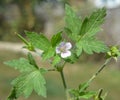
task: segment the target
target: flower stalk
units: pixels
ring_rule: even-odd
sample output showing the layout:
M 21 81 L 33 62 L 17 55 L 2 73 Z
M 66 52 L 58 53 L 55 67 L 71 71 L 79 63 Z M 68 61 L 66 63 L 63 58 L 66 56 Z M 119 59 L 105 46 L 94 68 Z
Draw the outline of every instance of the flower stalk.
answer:
M 71 100 L 71 98 L 68 91 L 67 86 L 64 75 L 63 70 L 61 70 L 60 73 L 62 80 L 65 92 L 66 96 L 66 98 L 67 100 Z
M 60 70 L 57 71 L 60 72 L 61 77 L 64 88 L 66 96 L 66 98 L 67 100 L 71 100 L 71 98 L 68 91 L 67 85 L 64 74 L 63 70 L 66 63 L 65 61 L 63 64 L 64 65 L 62 65 Z M 60 67 L 60 66 L 59 65 L 59 67 Z
M 62 79 L 63 85 L 65 90 L 67 90 L 67 86 L 64 75 L 63 70 L 61 70 L 60 73 Z

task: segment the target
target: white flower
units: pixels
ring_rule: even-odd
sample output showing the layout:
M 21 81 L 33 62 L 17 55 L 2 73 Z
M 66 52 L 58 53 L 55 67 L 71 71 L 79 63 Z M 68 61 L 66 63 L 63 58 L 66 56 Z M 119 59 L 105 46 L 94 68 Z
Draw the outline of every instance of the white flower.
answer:
M 72 46 L 70 42 L 61 42 L 56 48 L 56 53 L 61 55 L 62 58 L 65 58 L 71 56 L 71 51 L 69 51 L 72 47 Z
M 95 3 L 96 7 L 100 8 L 105 7 L 109 9 L 115 8 L 119 6 L 120 6 L 120 0 L 95 0 Z

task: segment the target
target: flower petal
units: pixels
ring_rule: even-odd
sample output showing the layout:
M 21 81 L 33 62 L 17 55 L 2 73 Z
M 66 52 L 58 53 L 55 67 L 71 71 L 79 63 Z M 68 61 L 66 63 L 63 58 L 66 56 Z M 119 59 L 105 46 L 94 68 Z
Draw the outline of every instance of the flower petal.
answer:
M 71 56 L 71 52 L 70 51 L 66 51 L 64 54 L 62 51 L 61 56 L 62 58 L 66 58 L 70 56 Z
M 59 53 L 61 53 L 60 48 L 58 47 L 56 47 L 56 51 L 57 55 Z
M 61 47 L 62 47 L 67 43 L 63 42 L 62 42 L 58 45 Z
M 64 45 L 66 46 L 66 50 L 68 50 L 72 48 L 72 44 L 69 42 L 68 42 Z

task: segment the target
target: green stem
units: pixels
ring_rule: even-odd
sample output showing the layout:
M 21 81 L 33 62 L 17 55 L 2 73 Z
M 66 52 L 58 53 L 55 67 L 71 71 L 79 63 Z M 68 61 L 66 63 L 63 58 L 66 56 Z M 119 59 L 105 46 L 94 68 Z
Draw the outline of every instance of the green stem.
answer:
M 66 98 L 67 100 L 71 100 L 71 98 L 68 91 L 67 86 L 65 79 L 63 70 L 66 63 L 65 61 L 61 67 L 59 65 L 59 68 L 57 68 L 58 72 L 60 72 L 60 73 L 62 80 L 65 92 L 66 96 Z
M 27 45 L 29 45 L 29 42 L 19 34 L 18 33 L 14 33 Z
M 65 91 L 67 88 L 67 87 L 64 75 L 63 70 L 60 71 L 60 72 L 63 84 Z
M 112 58 L 108 59 L 104 62 L 104 63 L 93 76 L 89 79 L 88 84 L 94 79 L 97 77 L 95 76 L 99 76 L 98 75 L 106 66 L 110 61 L 111 59 Z
M 60 72 L 63 84 L 66 95 L 67 100 L 71 100 L 71 98 L 67 89 L 67 86 L 64 75 L 63 70 L 60 71 Z
M 64 61 L 63 65 L 58 67 L 58 71 L 59 71 L 62 79 L 63 85 L 65 90 L 67 90 L 67 87 L 64 75 L 63 71 L 64 65 L 65 67 L 66 62 Z

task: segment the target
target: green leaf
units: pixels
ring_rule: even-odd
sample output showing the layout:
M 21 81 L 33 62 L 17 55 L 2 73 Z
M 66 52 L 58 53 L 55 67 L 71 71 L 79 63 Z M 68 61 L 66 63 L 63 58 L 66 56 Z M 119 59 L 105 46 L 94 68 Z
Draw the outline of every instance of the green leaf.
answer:
M 93 54 L 93 52 L 100 53 L 100 52 L 107 52 L 108 50 L 107 46 L 103 42 L 96 39 L 94 37 L 85 37 L 85 38 L 83 38 L 79 42 L 76 43 L 76 47 L 77 47 L 77 56 L 79 56 L 81 54 L 81 51 L 83 50 L 84 52 L 88 54 Z M 81 50 L 82 49 L 82 50 Z
M 58 33 L 52 36 L 51 41 L 52 46 L 55 47 L 62 39 L 62 34 L 61 36 L 62 32 L 58 32 Z
M 32 92 L 32 85 L 30 86 L 31 83 L 29 83 L 29 79 L 27 82 L 27 78 L 29 74 L 24 73 L 24 74 L 21 75 L 14 80 L 13 79 L 12 84 L 14 88 L 15 93 L 14 91 L 14 96 L 17 98 L 23 94 L 24 94 L 25 97 L 28 97 Z M 12 92 L 11 94 L 13 94 Z
M 14 85 L 15 97 L 17 98 L 23 94 L 25 97 L 29 97 L 33 90 L 39 95 L 44 96 L 42 97 L 46 97 L 46 87 L 45 86 L 46 82 L 43 76 L 42 75 L 41 70 L 34 70 L 36 71 L 32 71 L 31 73 L 25 73 L 20 76 L 14 80 L 12 82 L 13 87 Z
M 89 99 L 94 96 L 95 96 L 96 92 L 92 91 L 90 91 L 81 93 L 80 92 L 79 99 L 81 98 L 85 99 Z
M 13 86 L 13 88 L 10 95 L 8 96 L 6 100 L 16 100 L 17 99 L 16 94 L 15 88 Z
M 61 59 L 62 58 L 58 55 L 57 54 L 54 58 L 53 62 L 52 63 L 53 67 L 54 66 L 59 63 L 60 63 Z
M 55 52 L 55 49 L 51 47 L 49 48 L 48 49 L 48 50 L 43 53 L 42 58 L 44 60 L 46 60 L 54 56 Z
M 25 33 L 30 40 L 30 41 L 33 45 L 35 47 L 44 51 L 47 51 L 48 49 L 51 45 L 51 44 L 47 38 L 42 34 L 38 34 L 34 32 L 25 32 Z
M 35 66 L 30 64 L 28 60 L 24 58 L 21 58 L 17 60 L 13 60 L 5 62 L 3 63 L 9 66 L 19 70 L 21 72 L 29 72 L 33 70 L 36 70 L 36 67 Z
M 88 18 L 86 17 L 83 22 L 82 25 L 80 32 L 80 35 L 84 34 L 88 34 L 89 36 L 93 36 L 95 34 L 99 31 L 101 30 L 100 26 L 104 21 L 104 19 L 106 15 L 106 9 L 104 8 L 100 9 L 99 9 L 92 13 L 90 17 Z
M 34 89 L 37 94 L 42 96 L 45 97 L 46 97 L 46 87 L 45 86 L 46 82 L 44 78 L 40 72 L 39 70 L 37 73 L 35 71 L 36 76 L 35 74 L 35 77 L 33 77 L 34 79 L 33 78 Z M 31 73 L 31 78 L 33 75 Z
M 89 83 L 88 82 L 84 82 L 86 83 L 80 84 L 78 89 L 72 89 L 69 91 L 72 96 L 73 94 L 74 99 L 77 100 L 82 99 L 80 98 L 85 99 L 90 99 L 90 98 L 95 96 L 96 94 L 96 92 L 94 91 L 88 91 L 87 88 L 89 87 Z
M 69 37 L 73 40 L 76 40 L 78 38 L 78 34 L 79 34 L 82 22 L 81 20 L 75 13 L 70 6 L 66 4 L 65 6 L 65 10 L 66 16 L 65 15 L 66 28 L 68 28 L 72 33 L 71 35 L 70 32 L 67 33 Z
M 88 82 L 86 82 L 84 83 L 79 85 L 79 93 L 84 92 L 89 86 Z
M 64 30 L 68 35 L 72 34 L 72 32 L 69 28 L 65 27 L 64 26 Z
M 88 18 L 85 18 L 83 22 L 81 27 L 80 34 L 81 36 L 85 34 L 87 30 L 86 29 L 88 22 Z
M 30 52 L 29 51 L 28 56 L 29 63 L 37 68 L 39 67 L 37 65 L 34 58 Z
M 77 50 L 76 48 L 76 52 L 77 56 L 80 56 L 82 52 L 83 51 L 88 54 L 93 54 L 95 51 L 95 53 L 106 52 L 108 51 L 108 49 L 105 44 L 101 41 L 100 41 L 95 38 L 95 34 L 99 31 L 100 31 L 100 26 L 103 22 L 106 15 L 106 9 L 104 8 L 102 9 L 98 9 L 97 11 L 93 12 L 89 18 L 85 18 L 82 24 L 82 26 L 80 32 L 80 37 L 76 44 Z
M 98 53 L 102 52 L 106 52 L 108 49 L 104 43 L 100 41 L 99 41 L 95 38 L 95 34 L 101 29 L 100 26 L 104 21 L 104 19 L 106 15 L 106 10 L 105 8 L 99 9 L 91 14 L 90 17 L 87 18 L 87 16 L 83 21 L 83 23 L 80 18 L 77 17 L 79 16 L 76 16 L 75 12 L 72 10 L 70 6 L 66 5 L 66 18 L 65 16 L 67 27 L 66 26 L 65 31 L 71 39 L 75 42 L 76 42 L 76 47 L 77 47 L 76 51 L 76 55 L 79 56 L 81 55 L 82 51 L 86 52 L 88 54 L 93 54 L 94 52 Z
M 77 47 L 76 51 L 76 55 L 79 56 L 81 55 L 83 50 L 82 51 L 82 46 L 80 46 L 81 44 L 76 43 L 76 47 Z

